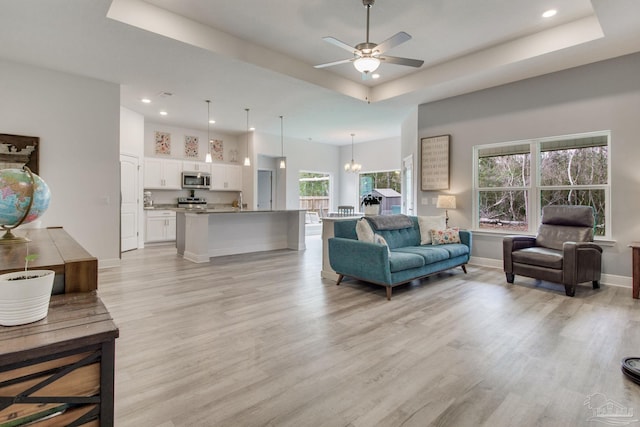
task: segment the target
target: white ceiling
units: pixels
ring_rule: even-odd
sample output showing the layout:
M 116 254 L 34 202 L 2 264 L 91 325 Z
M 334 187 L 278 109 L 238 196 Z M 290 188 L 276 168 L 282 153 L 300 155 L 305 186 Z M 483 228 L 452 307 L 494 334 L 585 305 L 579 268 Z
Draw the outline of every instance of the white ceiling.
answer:
M 358 142 L 399 136 L 401 122 L 419 104 L 530 77 L 640 51 L 640 0 L 377 0 L 371 10 L 370 40 L 379 43 L 401 30 L 410 34 L 413 38 L 387 54 L 425 60 L 420 69 L 389 64 L 380 66 L 381 79 L 364 81 L 350 63 L 319 70 L 312 65 L 348 58 L 349 53 L 321 39 L 330 35 L 352 46 L 365 40 L 366 10 L 360 0 L 266 0 L 0 0 L 0 57 L 121 84 L 122 105 L 144 115 L 149 120 L 189 128 L 206 129 L 206 99 L 210 99 L 215 130 L 238 135 L 246 129 L 245 107 L 251 109 L 251 123 L 259 131 L 280 135 L 279 115 L 285 115 L 285 136 L 334 144 L 349 144 L 353 132 Z M 559 11 L 555 18 L 543 19 L 541 13 L 553 7 Z M 153 102 L 147 106 L 139 100 L 148 96 Z M 170 114 L 163 118 L 157 113 L 164 108 Z

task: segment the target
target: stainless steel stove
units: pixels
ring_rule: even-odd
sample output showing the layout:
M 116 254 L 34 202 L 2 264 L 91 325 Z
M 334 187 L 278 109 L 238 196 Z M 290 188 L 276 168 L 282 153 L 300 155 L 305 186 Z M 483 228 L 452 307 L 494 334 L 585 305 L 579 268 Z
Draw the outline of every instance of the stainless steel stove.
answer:
M 182 197 L 178 199 L 178 207 L 188 209 L 207 209 L 207 202 L 205 198 L 197 197 Z

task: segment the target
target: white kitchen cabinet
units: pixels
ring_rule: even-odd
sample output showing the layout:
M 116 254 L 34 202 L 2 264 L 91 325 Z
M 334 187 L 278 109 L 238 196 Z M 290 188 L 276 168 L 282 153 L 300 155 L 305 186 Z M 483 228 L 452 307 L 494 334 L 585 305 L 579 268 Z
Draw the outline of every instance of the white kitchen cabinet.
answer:
M 146 210 L 145 233 L 145 242 L 154 242 L 171 241 L 176 240 L 176 212 L 169 210 Z
M 182 171 L 187 172 L 205 172 L 209 173 L 211 164 L 205 162 L 191 161 L 182 161 Z
M 168 160 L 153 158 L 144 158 L 144 188 L 149 189 L 163 189 L 167 190 L 172 189 L 182 189 L 181 182 L 182 162 L 175 160 Z
M 219 164 L 211 164 L 211 183 L 210 190 L 219 191 L 242 191 L 242 167 L 237 165 Z

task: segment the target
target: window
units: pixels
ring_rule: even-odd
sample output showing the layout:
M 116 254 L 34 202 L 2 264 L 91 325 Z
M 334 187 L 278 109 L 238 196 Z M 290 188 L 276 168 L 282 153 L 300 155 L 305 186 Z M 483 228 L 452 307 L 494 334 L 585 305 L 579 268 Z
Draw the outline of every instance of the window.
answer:
M 317 212 L 320 217 L 327 216 L 330 206 L 330 176 L 328 173 L 306 172 L 299 172 L 299 191 L 300 209 L 304 209 L 311 212 Z
M 359 176 L 359 194 L 360 198 L 365 195 L 371 193 L 374 189 L 383 188 L 387 188 L 392 189 L 399 193 L 401 192 L 401 178 L 399 170 L 394 170 L 390 171 L 362 173 Z
M 593 206 L 596 216 L 595 236 L 610 237 L 610 228 L 607 224 L 610 202 L 609 163 L 609 132 L 593 133 L 479 146 L 474 147 L 474 188 L 476 212 L 474 228 L 482 230 L 533 233 L 537 230 L 542 206 L 562 204 Z

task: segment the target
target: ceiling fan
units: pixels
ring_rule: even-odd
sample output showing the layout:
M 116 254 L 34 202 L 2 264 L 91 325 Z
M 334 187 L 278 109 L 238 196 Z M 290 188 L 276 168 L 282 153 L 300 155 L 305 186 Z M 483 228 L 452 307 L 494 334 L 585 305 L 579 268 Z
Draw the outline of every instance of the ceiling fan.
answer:
M 362 73 L 363 79 L 367 79 L 372 72 L 375 71 L 382 62 L 387 63 L 409 66 L 418 68 L 422 66 L 425 61 L 414 59 L 382 55 L 385 52 L 411 39 L 411 35 L 401 31 L 379 44 L 373 43 L 369 41 L 369 31 L 370 9 L 376 0 L 361 0 L 367 11 L 366 34 L 366 41 L 353 47 L 333 37 L 324 37 L 323 40 L 348 51 L 354 54 L 352 58 L 321 64 L 313 66 L 316 68 L 323 68 L 345 63 L 349 62 L 353 62 L 356 69 Z

